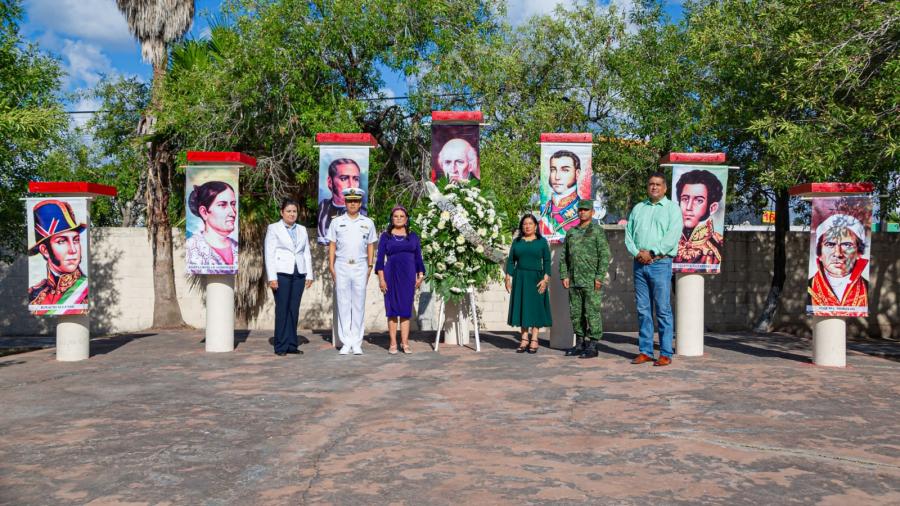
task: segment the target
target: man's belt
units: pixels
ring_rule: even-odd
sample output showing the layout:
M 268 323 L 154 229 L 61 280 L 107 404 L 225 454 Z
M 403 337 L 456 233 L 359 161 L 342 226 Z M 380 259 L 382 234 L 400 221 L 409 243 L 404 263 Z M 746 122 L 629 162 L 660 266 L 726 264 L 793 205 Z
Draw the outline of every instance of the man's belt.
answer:
M 365 259 L 355 259 L 337 258 L 336 260 L 337 262 L 341 262 L 349 264 L 365 263 L 368 261 Z

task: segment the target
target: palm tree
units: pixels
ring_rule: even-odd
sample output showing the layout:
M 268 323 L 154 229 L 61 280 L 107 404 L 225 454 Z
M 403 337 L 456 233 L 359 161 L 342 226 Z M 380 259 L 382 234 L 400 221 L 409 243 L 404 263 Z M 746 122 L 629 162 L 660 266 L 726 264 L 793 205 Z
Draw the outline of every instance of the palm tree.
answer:
M 161 91 L 167 66 L 168 44 L 181 39 L 191 26 L 194 13 L 194 0 L 117 0 L 117 7 L 125 16 L 131 32 L 141 44 L 142 58 L 153 66 L 152 96 L 150 108 L 145 112 L 138 127 L 139 133 L 148 138 L 147 224 L 152 243 L 154 276 L 154 327 L 172 327 L 184 324 L 176 294 L 175 287 L 171 225 L 169 221 L 168 208 L 171 195 L 171 184 L 175 155 L 171 139 L 161 136 L 154 136 L 154 125 L 156 116 L 161 109 Z

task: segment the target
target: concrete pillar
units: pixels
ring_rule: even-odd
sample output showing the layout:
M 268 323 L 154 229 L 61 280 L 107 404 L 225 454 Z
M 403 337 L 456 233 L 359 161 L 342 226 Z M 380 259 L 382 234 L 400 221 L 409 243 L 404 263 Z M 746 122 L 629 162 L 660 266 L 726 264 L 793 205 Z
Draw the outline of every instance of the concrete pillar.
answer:
M 458 303 L 448 301 L 445 304 L 445 319 L 442 336 L 445 344 L 451 344 L 468 345 L 470 340 L 470 333 L 471 327 L 469 314 L 469 309 L 464 300 Z
M 62 315 L 57 317 L 56 332 L 56 357 L 58 361 L 78 361 L 88 359 L 90 346 L 89 347 L 90 335 L 89 329 L 90 323 L 90 318 L 88 314 L 80 315 Z
M 676 353 L 680 356 L 702 356 L 704 352 L 704 323 L 705 319 L 704 310 L 704 275 L 693 273 L 677 274 L 676 289 L 677 296 L 676 303 Z
M 230 352 L 234 350 L 235 305 L 234 300 L 234 275 L 206 275 L 206 329 L 205 348 L 207 352 Z
M 819 366 L 846 367 L 846 322 L 844 318 L 838 317 L 829 317 L 813 316 L 813 363 Z
M 568 291 L 562 285 L 559 273 L 559 264 L 563 256 L 564 244 L 551 244 L 552 273 L 549 288 L 549 294 L 553 324 L 549 330 L 549 339 L 550 347 L 556 349 L 567 349 L 573 347 L 575 340 L 573 327 L 570 317 L 568 298 Z

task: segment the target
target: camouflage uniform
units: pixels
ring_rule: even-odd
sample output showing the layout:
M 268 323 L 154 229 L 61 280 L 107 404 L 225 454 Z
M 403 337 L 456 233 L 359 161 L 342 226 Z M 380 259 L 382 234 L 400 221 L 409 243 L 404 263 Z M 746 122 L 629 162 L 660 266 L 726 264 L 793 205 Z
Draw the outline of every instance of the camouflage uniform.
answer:
M 578 226 L 569 230 L 566 237 L 563 255 L 559 267 L 561 279 L 570 279 L 569 296 L 570 314 L 576 337 L 581 340 L 586 338 L 598 342 L 603 335 L 601 314 L 602 292 L 594 289 L 595 279 L 604 282 L 610 260 L 610 252 L 604 229 L 598 224 L 592 222 L 585 227 Z

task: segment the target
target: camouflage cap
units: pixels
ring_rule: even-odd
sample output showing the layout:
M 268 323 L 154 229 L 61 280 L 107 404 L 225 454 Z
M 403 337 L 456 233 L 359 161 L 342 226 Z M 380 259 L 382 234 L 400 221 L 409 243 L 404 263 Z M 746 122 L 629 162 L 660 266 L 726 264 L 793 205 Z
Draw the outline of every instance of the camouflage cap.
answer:
M 593 210 L 594 206 L 594 201 L 590 199 L 583 199 L 581 200 L 580 200 L 577 206 L 578 211 L 579 210 L 584 209 L 588 209 Z

